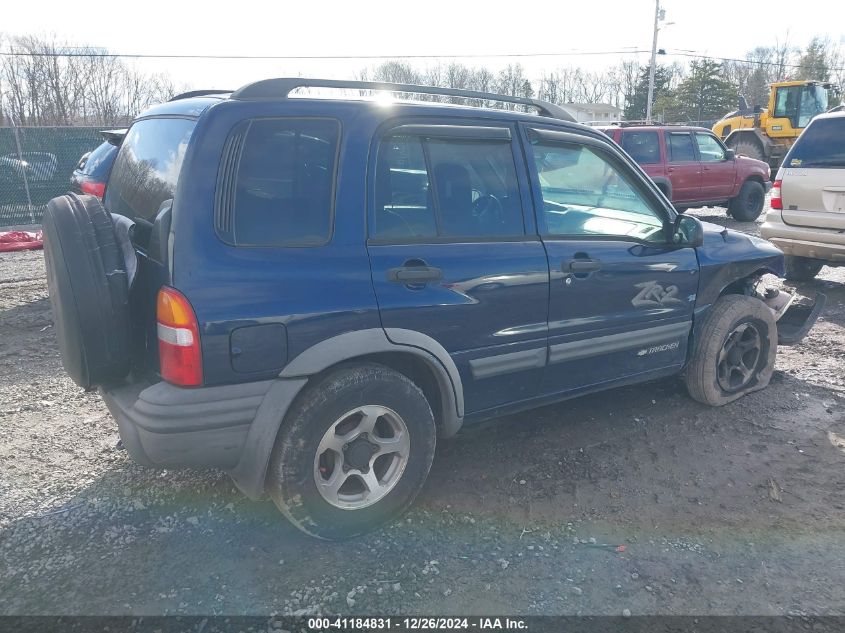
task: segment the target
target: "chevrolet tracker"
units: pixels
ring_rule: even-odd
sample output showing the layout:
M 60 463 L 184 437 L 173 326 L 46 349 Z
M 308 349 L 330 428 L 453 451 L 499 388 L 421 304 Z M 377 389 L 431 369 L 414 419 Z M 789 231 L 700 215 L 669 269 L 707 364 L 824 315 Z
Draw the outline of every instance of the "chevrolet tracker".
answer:
M 769 384 L 779 344 L 797 343 L 812 326 L 825 300 L 794 306 L 791 295 L 759 285 L 763 274 L 784 275 L 783 253 L 765 241 L 680 215 L 641 168 L 602 132 L 575 123 L 555 105 L 524 98 L 420 86 L 300 79 L 270 79 L 230 91 L 189 93 L 143 112 L 129 128 L 112 168 L 102 201 L 71 194 L 51 200 L 43 222 L 49 290 L 64 367 L 79 386 L 100 392 L 117 422 L 123 443 L 135 461 L 154 467 L 212 467 L 225 470 L 250 498 L 268 494 L 291 522 L 308 534 L 334 540 L 362 533 L 406 510 L 426 480 L 439 439 L 481 420 L 591 392 L 681 374 L 693 399 L 718 407 Z M 358 96 L 373 91 L 425 95 L 426 103 Z M 501 101 L 509 110 L 446 103 L 443 97 L 478 106 Z

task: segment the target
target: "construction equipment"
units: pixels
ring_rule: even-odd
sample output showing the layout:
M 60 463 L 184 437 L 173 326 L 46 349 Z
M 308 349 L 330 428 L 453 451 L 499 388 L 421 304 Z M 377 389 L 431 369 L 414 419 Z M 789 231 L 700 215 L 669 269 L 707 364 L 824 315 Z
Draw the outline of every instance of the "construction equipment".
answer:
M 755 106 L 751 108 L 742 96 L 739 101 L 739 109 L 726 115 L 711 128 L 725 143 L 737 153 L 768 162 L 774 174 L 789 149 L 812 118 L 828 110 L 828 91 L 838 92 L 838 87 L 826 82 L 801 80 L 771 83 L 768 107 Z

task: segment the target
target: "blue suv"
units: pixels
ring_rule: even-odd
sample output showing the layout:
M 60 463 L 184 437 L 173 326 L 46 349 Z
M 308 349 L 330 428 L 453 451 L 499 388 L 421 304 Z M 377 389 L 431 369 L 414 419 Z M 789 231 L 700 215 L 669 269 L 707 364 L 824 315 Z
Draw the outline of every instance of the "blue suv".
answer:
M 334 540 L 360 534 L 405 510 L 422 487 L 431 466 L 437 437 L 448 438 L 470 423 L 596 391 L 682 373 L 692 398 L 717 407 L 769 384 L 778 345 L 798 342 L 813 324 L 824 302 L 820 294 L 813 305 L 792 305 L 791 295 L 758 284 L 764 273 L 784 274 L 782 252 L 764 241 L 679 214 L 639 167 L 603 133 L 577 124 L 553 104 L 517 97 L 419 86 L 301 79 L 270 79 L 233 91 L 189 93 L 142 113 L 130 127 L 112 169 L 104 201 L 70 194 L 51 201 L 44 219 L 48 281 L 64 368 L 81 387 L 99 390 L 118 424 L 122 441 L 135 461 L 155 467 L 213 467 L 225 470 L 250 498 L 268 493 L 290 521 L 309 534 Z M 422 101 L 372 99 L 365 95 L 376 90 L 421 95 Z M 486 107 L 497 100 L 510 109 Z M 290 94 L 309 87 L 311 95 Z

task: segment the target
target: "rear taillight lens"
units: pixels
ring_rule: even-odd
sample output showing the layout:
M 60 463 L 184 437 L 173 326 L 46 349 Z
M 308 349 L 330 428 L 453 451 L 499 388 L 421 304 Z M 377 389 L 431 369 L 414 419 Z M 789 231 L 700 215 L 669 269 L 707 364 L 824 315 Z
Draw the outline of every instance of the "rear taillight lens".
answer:
M 782 192 L 781 188 L 782 182 L 781 180 L 776 180 L 773 184 L 771 192 L 770 205 L 772 209 L 781 210 L 783 209 L 782 202 Z
M 90 181 L 82 181 L 80 184 L 80 188 L 83 193 L 95 196 L 102 201 L 105 189 L 105 183 Z
M 157 326 L 161 375 L 163 379 L 176 385 L 186 387 L 202 385 L 202 359 L 197 320 L 191 305 L 183 295 L 174 289 L 165 286 L 159 291 L 157 299 Z

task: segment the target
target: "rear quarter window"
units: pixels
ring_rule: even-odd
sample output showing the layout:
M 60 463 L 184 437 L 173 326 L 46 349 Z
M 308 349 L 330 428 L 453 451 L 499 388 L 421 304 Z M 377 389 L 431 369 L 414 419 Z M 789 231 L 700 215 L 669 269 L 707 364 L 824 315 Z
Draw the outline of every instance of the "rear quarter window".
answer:
M 638 164 L 652 164 L 661 162 L 660 154 L 659 140 L 656 132 L 624 131 L 622 136 L 621 146 Z
M 109 212 L 129 217 L 145 230 L 137 232 L 140 236 L 148 233 L 163 203 L 173 198 L 187 147 L 195 124 L 194 120 L 180 119 L 154 118 L 137 122 L 130 128 L 114 162 L 106 191 L 105 205 Z
M 689 162 L 696 161 L 696 157 L 691 136 L 689 133 L 668 133 L 666 136 L 669 158 L 669 162 Z
M 827 119 L 817 119 L 811 123 L 790 150 L 784 162 L 785 166 L 792 168 L 845 168 L 845 116 Z
M 224 155 L 235 145 L 238 149 L 237 159 L 226 164 L 225 156 L 219 180 L 215 221 L 218 233 L 226 242 L 239 246 L 314 246 L 326 243 L 330 239 L 334 202 L 335 174 L 341 123 L 333 119 L 274 118 L 251 120 L 244 130 L 237 130 L 229 140 Z

